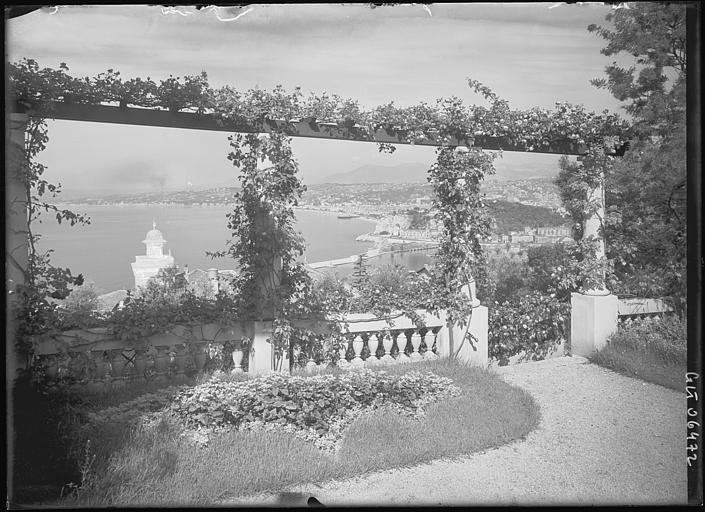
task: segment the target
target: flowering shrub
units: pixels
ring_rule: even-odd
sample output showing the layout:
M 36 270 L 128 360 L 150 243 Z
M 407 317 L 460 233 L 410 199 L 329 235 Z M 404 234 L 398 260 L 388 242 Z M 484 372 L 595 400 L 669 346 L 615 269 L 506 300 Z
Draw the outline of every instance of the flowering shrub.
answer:
M 489 308 L 489 342 L 488 353 L 489 357 L 498 360 L 500 366 L 508 364 L 509 357 L 520 354 L 520 360 L 541 360 L 551 353 L 565 336 L 566 326 L 565 322 L 570 312 L 570 304 L 558 300 L 553 296 L 548 296 L 533 292 L 524 296 L 513 298 L 502 303 L 495 303 L 494 307 Z
M 431 373 L 409 372 L 400 376 L 390 375 L 383 371 L 360 370 L 338 375 L 320 375 L 309 377 L 288 376 L 275 374 L 240 382 L 224 382 L 214 379 L 202 385 L 183 389 L 177 393 L 169 410 L 185 421 L 186 425 L 197 430 L 226 430 L 230 428 L 245 430 L 286 430 L 313 441 L 320 447 L 332 447 L 341 436 L 344 428 L 362 412 L 383 406 L 395 408 L 408 414 L 422 415 L 425 404 L 441 399 L 459 395 L 460 391 L 448 378 L 439 377 Z

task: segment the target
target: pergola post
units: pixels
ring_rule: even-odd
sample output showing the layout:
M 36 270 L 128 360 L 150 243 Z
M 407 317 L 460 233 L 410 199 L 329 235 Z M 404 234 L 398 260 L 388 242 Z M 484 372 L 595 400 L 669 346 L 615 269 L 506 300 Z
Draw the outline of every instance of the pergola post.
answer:
M 272 266 L 256 277 L 258 287 L 257 292 L 256 309 L 257 319 L 254 323 L 254 333 L 250 353 L 249 372 L 256 374 L 266 373 L 272 371 L 289 372 L 289 356 L 287 350 L 282 354 L 280 360 L 276 359 L 274 348 L 270 340 L 273 334 L 273 320 L 275 313 L 272 302 L 268 299 L 273 293 L 277 293 L 281 280 L 282 261 L 281 256 L 275 254 Z M 255 230 L 258 235 L 262 234 L 271 233 L 276 229 L 276 221 L 268 211 L 262 208 L 255 219 Z M 259 137 L 268 137 L 265 133 Z
M 6 417 L 8 476 L 8 503 L 13 501 L 13 473 L 15 437 L 14 432 L 14 402 L 13 398 L 14 380 L 17 376 L 18 369 L 22 367 L 22 361 L 16 347 L 16 324 L 14 320 L 14 309 L 17 298 L 15 291 L 17 286 L 25 284 L 29 257 L 27 203 L 27 191 L 22 178 L 22 171 L 25 153 L 25 134 L 29 118 L 24 114 L 12 114 L 6 118 L 6 132 L 10 135 L 6 147 L 5 178 L 5 215 L 6 259 L 5 265 L 6 277 L 6 352 L 6 399 L 8 413 Z
M 598 284 L 590 289 L 571 294 L 571 350 L 572 354 L 585 357 L 590 357 L 605 346 L 607 340 L 617 329 L 618 314 L 617 309 L 618 298 L 606 288 L 604 269 Z M 589 193 L 588 199 L 592 202 L 597 202 L 598 208 L 585 223 L 583 238 L 593 237 L 597 244 L 595 257 L 601 259 L 605 257 L 605 243 L 602 231 L 602 222 L 605 217 L 604 172 L 600 177 L 599 185 Z
M 29 245 L 28 236 L 29 232 L 27 211 L 28 195 L 22 176 L 25 152 L 25 133 L 29 119 L 28 115 L 12 113 L 7 121 L 6 130 L 9 135 L 9 142 L 6 148 L 5 194 L 6 280 L 6 317 L 7 321 L 6 330 L 6 373 L 9 383 L 16 377 L 16 373 L 21 364 L 15 346 L 15 330 L 13 309 L 16 302 L 16 287 L 25 284 L 29 257 Z
M 251 347 L 250 355 L 249 372 L 257 374 L 273 371 L 289 371 L 288 352 L 282 353 L 282 359 L 276 365 L 274 348 L 269 340 L 273 333 L 273 325 L 274 311 L 268 297 L 278 289 L 280 283 L 282 264 L 281 257 L 275 257 L 274 266 L 270 268 L 262 275 L 257 276 L 258 289 L 257 306 L 257 319 L 254 323 L 254 334 Z M 255 220 L 256 229 L 258 233 L 267 232 L 275 228 L 275 219 L 263 212 Z

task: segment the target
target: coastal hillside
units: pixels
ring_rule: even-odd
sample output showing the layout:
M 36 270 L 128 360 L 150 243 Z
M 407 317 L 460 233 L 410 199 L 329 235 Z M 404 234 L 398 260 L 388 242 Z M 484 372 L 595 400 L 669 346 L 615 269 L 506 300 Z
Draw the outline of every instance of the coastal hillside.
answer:
M 418 162 L 416 163 L 406 163 L 390 166 L 369 164 L 361 166 L 349 171 L 334 173 L 318 179 L 318 183 L 345 184 L 398 183 L 427 183 L 427 172 L 432 162 Z M 557 158 L 554 154 L 550 156 L 542 155 L 523 155 L 523 159 L 516 156 L 507 156 L 494 160 L 496 174 L 486 176 L 485 181 L 503 181 L 554 178 L 558 172 Z M 551 161 L 555 156 L 556 162 Z

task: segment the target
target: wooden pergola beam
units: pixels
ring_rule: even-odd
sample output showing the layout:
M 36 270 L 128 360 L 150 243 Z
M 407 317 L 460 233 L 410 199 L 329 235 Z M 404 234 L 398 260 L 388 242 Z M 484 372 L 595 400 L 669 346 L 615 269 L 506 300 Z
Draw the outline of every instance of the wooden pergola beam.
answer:
M 189 112 L 174 112 L 163 110 L 105 105 L 71 104 L 60 102 L 51 102 L 41 111 L 32 111 L 15 103 L 13 111 L 50 119 L 186 129 L 246 133 L 263 133 L 282 132 L 293 137 L 298 137 L 367 142 L 397 144 L 410 144 L 405 139 L 406 130 L 394 130 L 380 129 L 372 133 L 364 126 L 341 126 L 337 124 L 303 120 L 291 121 L 268 119 L 251 123 L 240 123 L 223 120 L 212 114 L 201 114 Z M 524 146 L 515 145 L 501 137 L 478 136 L 471 140 L 451 139 L 447 145 L 476 147 L 488 150 L 496 150 L 551 154 L 581 155 L 587 153 L 587 148 L 568 139 L 555 141 L 549 146 L 529 150 Z M 414 143 L 415 145 L 430 146 L 440 146 L 438 138 L 431 133 L 430 137 Z

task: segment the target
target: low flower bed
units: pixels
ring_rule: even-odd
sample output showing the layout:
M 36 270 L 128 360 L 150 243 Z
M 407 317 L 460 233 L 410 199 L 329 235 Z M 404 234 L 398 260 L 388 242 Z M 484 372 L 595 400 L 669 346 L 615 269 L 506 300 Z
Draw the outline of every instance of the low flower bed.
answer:
M 390 408 L 407 415 L 423 417 L 425 405 L 449 397 L 458 396 L 461 390 L 448 379 L 429 372 L 424 373 L 413 371 L 400 375 L 392 375 L 382 371 L 359 370 L 343 374 L 328 374 L 305 377 L 275 374 L 238 382 L 225 382 L 214 379 L 202 385 L 180 389 L 168 410 L 186 423 L 188 437 L 198 444 L 207 445 L 209 433 L 231 430 L 283 431 L 312 442 L 321 449 L 334 450 L 346 426 L 366 412 L 381 408 Z

